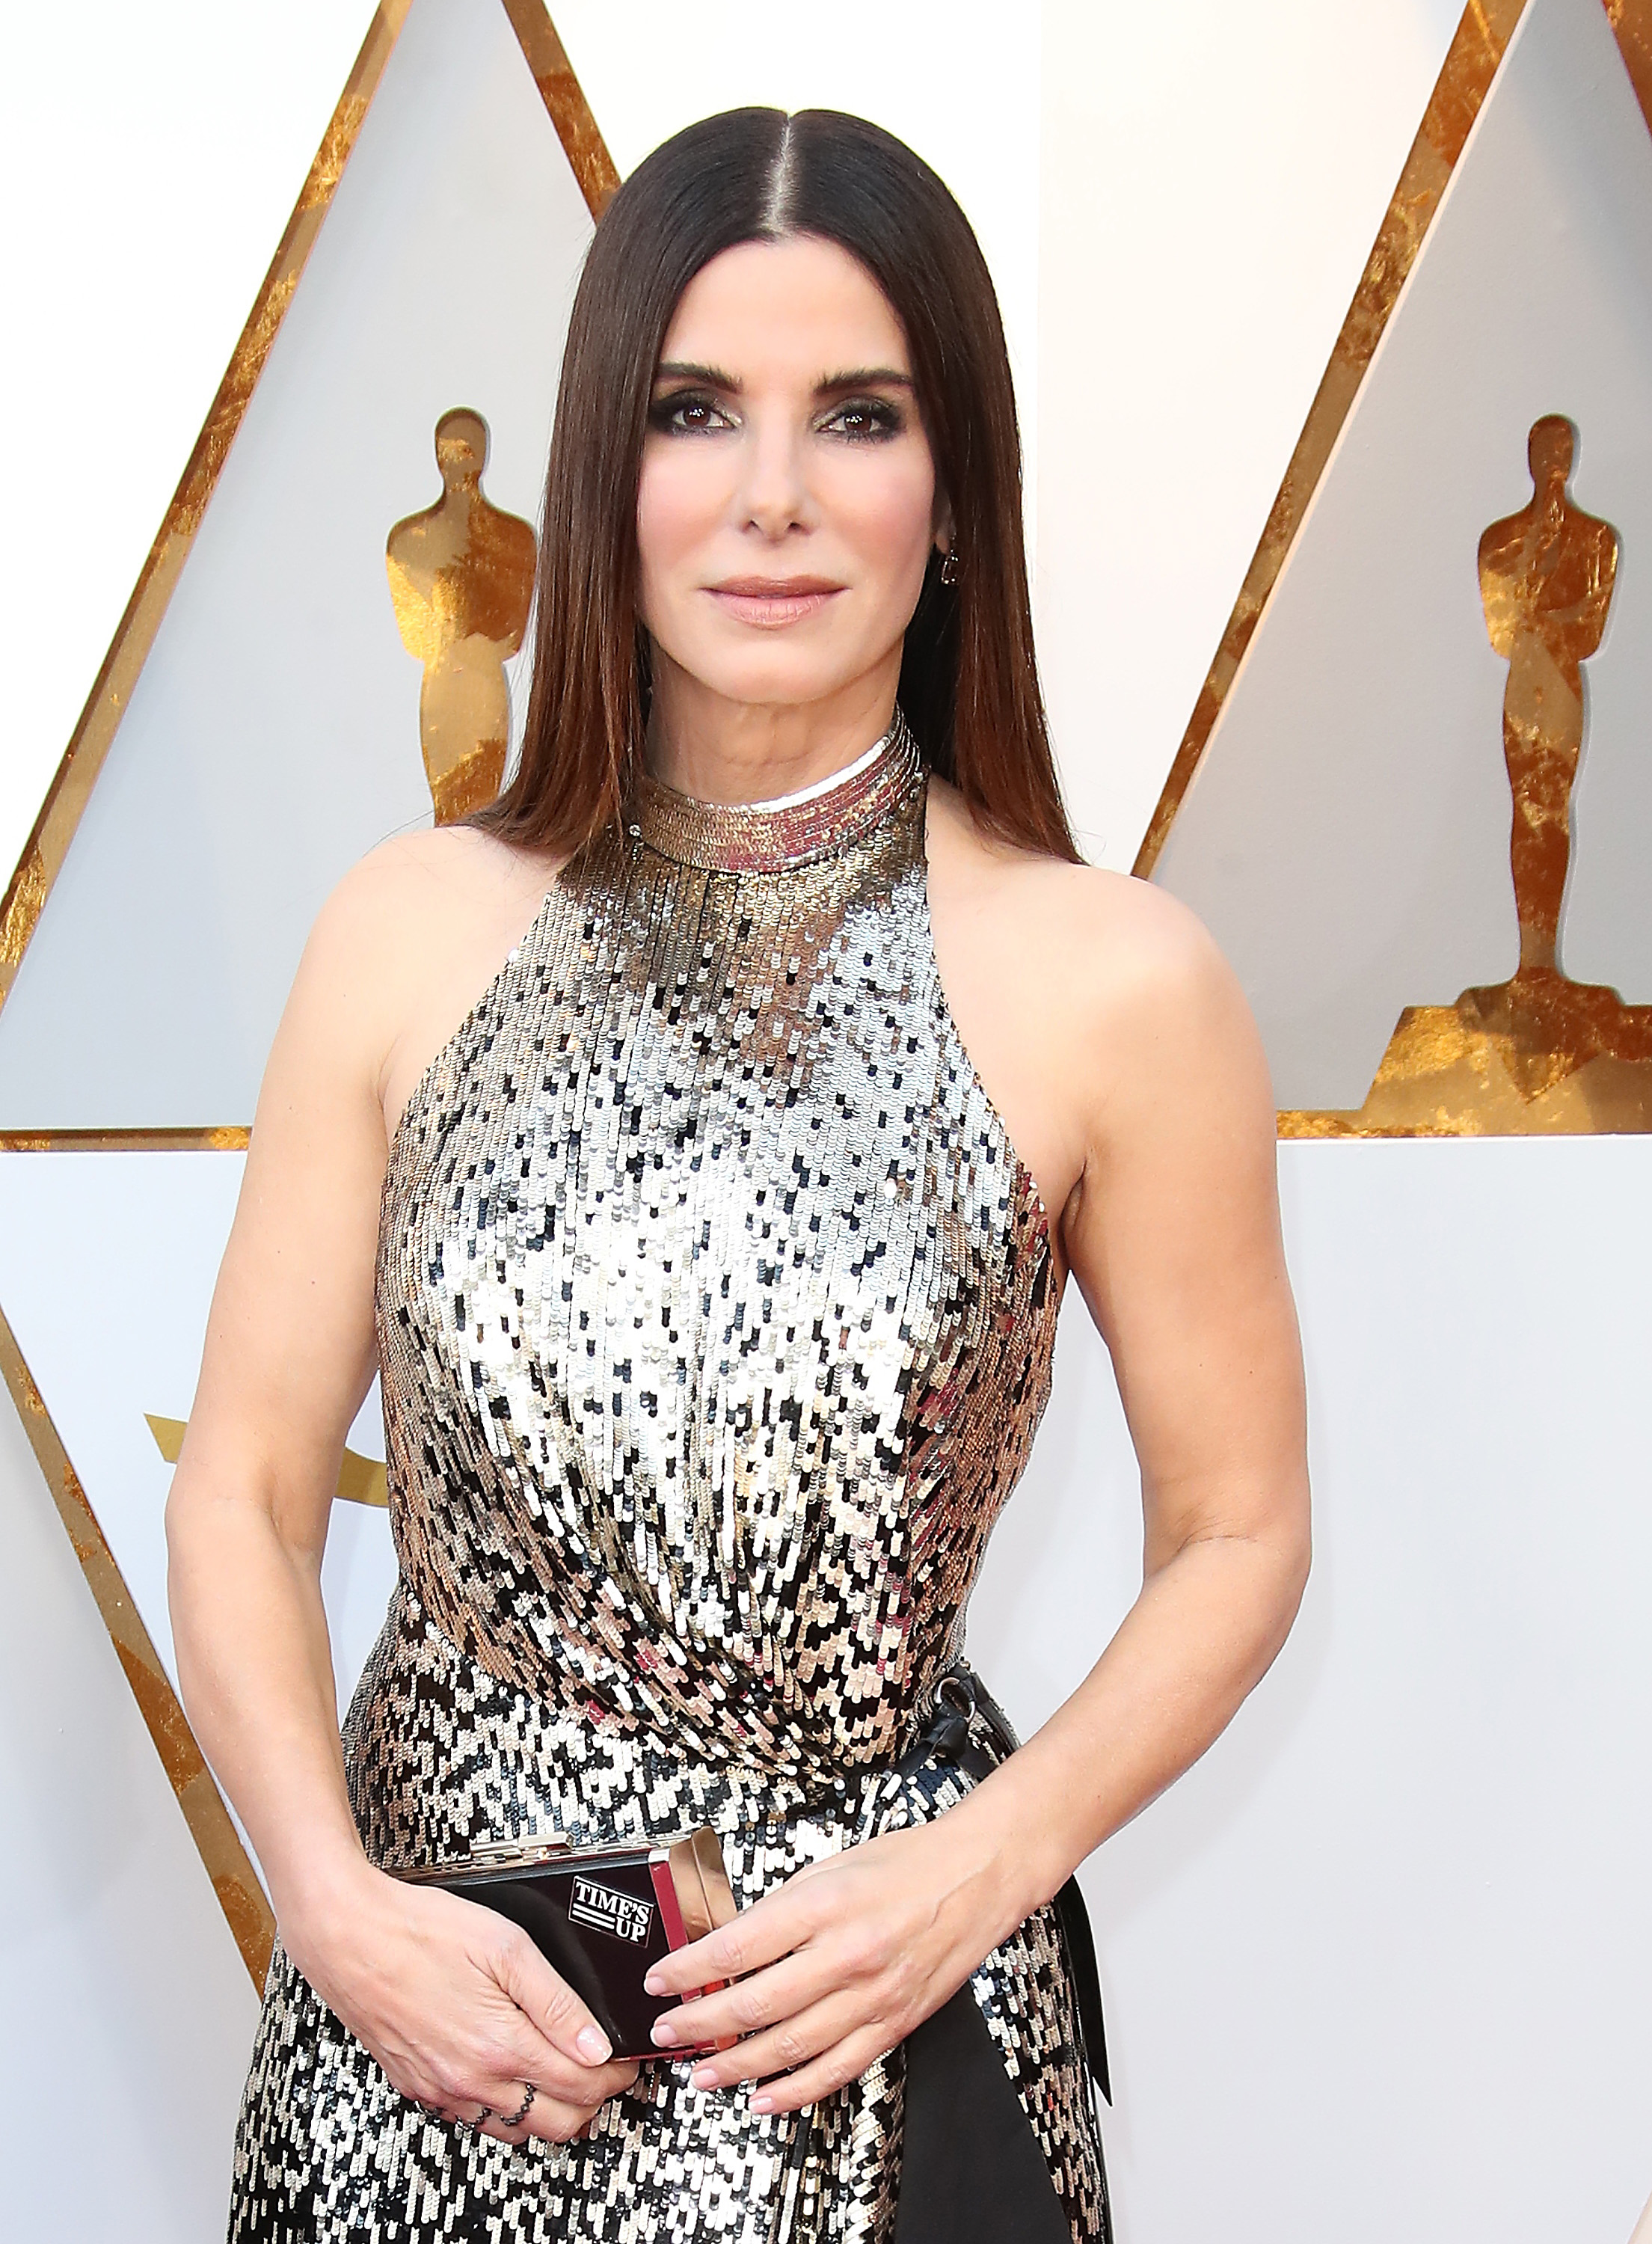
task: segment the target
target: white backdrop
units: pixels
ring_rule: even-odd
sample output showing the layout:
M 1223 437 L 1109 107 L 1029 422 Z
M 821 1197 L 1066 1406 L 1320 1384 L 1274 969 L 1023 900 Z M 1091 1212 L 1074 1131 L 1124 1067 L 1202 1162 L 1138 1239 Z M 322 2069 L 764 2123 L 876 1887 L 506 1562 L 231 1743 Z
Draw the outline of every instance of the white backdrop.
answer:
M 1386 2239 L 1622 2244 L 1652 2180 L 1652 1971 L 1644 1911 L 1649 1675 L 1641 1645 L 1652 1583 L 1644 1439 L 1635 1405 L 1647 1345 L 1648 1147 L 1574 1143 L 1282 1148 L 1282 1177 L 1311 1382 L 1321 1555 L 1297 1637 L 1226 1740 L 1090 1869 L 1120 2092 L 1108 2135 L 1123 2244 Z M 977 223 L 1003 294 L 1028 430 L 1043 651 L 1066 779 L 1094 854 L 1127 863 L 1174 750 L 1452 30 L 1449 6 L 1376 0 L 1356 11 L 1281 0 L 1231 7 L 886 5 L 873 37 L 831 38 L 804 12 L 773 10 L 728 37 L 686 37 L 676 6 L 579 0 L 555 13 L 621 167 L 687 117 L 746 98 L 856 106 L 901 130 L 950 178 Z M 55 431 L 16 460 L 30 544 L 3 601 L 10 695 L 0 791 L 0 859 L 16 855 L 343 78 L 367 13 L 334 0 L 267 12 L 157 0 L 136 43 L 100 0 L 76 12 L 32 10 L 2 142 L 32 185 L 26 339 L 3 365 L 11 424 Z M 3 1999 L 31 2028 L 0 2060 L 1 2206 L 17 2234 L 196 2240 L 217 2233 L 251 1991 L 22 1440 L 0 1436 L 12 1611 L 0 1680 Z M 156 1504 L 165 1478 L 137 1431 L 99 1451 L 98 1429 L 142 1408 L 177 1416 L 233 1161 L 190 1156 L 198 1253 L 157 1261 L 148 1291 L 111 1289 L 90 1315 L 100 1225 L 187 1227 L 154 1157 L 9 1156 L 0 1182 L 0 1294 L 63 1392 L 84 1388 L 85 1430 L 64 1436 L 111 1507 Z M 1056 1403 L 976 1602 L 971 1646 L 1024 1723 L 1038 1719 L 1098 1652 L 1140 1569 L 1134 1485 L 1105 1357 L 1069 1305 Z M 92 2146 L 78 2117 L 91 2077 L 105 2117 Z

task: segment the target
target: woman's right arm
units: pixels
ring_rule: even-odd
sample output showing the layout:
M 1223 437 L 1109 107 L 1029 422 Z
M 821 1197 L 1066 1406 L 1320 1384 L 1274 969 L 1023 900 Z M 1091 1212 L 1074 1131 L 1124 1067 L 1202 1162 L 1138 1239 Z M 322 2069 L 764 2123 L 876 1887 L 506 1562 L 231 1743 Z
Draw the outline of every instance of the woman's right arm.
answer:
M 236 1216 L 213 1299 L 199 1384 L 167 1509 L 171 1605 L 183 1698 L 198 1740 L 253 1838 L 290 1959 L 381 2064 L 400 2092 L 464 2118 L 516 2109 L 529 2082 L 539 2091 L 523 2134 L 563 2139 L 583 2130 L 597 2106 L 635 2078 L 635 2065 L 612 2063 L 592 2018 L 520 1930 L 489 1911 L 437 1890 L 406 1886 L 367 1862 L 347 1801 L 320 1569 L 346 1435 L 375 1369 L 373 1298 L 379 1199 L 388 1151 L 383 1090 L 419 949 L 408 914 L 429 900 L 417 862 L 392 848 L 357 869 L 327 905 L 310 939 L 266 1068 Z

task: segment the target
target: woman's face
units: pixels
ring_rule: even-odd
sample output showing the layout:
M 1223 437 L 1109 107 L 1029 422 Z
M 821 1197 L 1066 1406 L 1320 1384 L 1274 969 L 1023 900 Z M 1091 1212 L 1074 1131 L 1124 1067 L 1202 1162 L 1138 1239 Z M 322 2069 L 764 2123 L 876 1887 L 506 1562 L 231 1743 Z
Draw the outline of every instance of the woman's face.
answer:
M 656 694 L 773 706 L 819 703 L 886 673 L 891 695 L 931 546 L 945 541 L 930 447 L 918 413 L 906 339 L 889 304 L 864 267 L 834 243 L 803 237 L 732 247 L 702 268 L 680 299 L 662 351 L 642 462 L 637 510 L 641 617 L 654 642 Z

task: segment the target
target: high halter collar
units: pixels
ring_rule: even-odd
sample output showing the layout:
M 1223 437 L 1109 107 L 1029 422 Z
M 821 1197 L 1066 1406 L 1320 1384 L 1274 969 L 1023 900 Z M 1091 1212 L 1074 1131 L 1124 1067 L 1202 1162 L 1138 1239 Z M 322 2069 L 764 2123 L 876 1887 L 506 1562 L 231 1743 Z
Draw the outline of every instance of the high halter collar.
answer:
M 804 866 L 846 850 L 878 826 L 917 783 L 922 769 L 916 745 L 899 710 L 887 733 L 845 772 L 786 796 L 753 803 L 719 805 L 684 794 L 643 770 L 627 813 L 627 830 L 664 855 L 705 869 L 745 873 L 779 872 Z

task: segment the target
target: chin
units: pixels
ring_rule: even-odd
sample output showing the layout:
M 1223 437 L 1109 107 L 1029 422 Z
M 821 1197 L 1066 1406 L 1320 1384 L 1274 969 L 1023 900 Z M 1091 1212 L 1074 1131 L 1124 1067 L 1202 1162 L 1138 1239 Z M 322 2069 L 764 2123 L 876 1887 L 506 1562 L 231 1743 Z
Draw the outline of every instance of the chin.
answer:
M 861 673 L 855 664 L 780 659 L 778 648 L 769 659 L 732 662 L 709 662 L 691 672 L 701 686 L 735 704 L 792 706 L 816 702 L 844 689 Z

